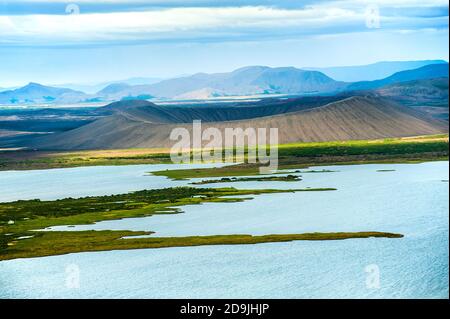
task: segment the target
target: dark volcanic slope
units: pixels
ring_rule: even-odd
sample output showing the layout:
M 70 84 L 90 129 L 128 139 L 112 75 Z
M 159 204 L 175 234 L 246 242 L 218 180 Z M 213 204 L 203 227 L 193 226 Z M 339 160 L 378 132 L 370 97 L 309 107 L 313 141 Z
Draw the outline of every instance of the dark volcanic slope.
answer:
M 449 107 L 449 80 L 447 76 L 443 78 L 437 78 L 404 82 L 387 85 L 373 92 L 375 94 L 384 97 L 403 105 L 418 108 L 422 111 L 426 112 L 435 118 L 448 121 Z
M 381 88 L 376 91 L 376 93 L 399 102 L 405 105 L 416 106 L 440 106 L 448 108 L 449 94 L 449 78 L 445 77 L 441 78 L 437 78 L 404 82 L 392 84 Z
M 350 96 L 346 95 L 338 96 L 320 96 L 300 97 L 288 99 L 265 99 L 261 101 L 255 102 L 217 103 L 213 104 L 181 105 L 168 105 L 160 106 L 144 100 L 123 101 L 112 103 L 99 109 L 97 113 L 104 114 L 120 114 L 131 119 L 154 123 L 192 123 L 193 120 L 201 120 L 204 122 L 212 122 L 231 121 L 249 119 L 299 111 L 325 105 L 329 103 L 337 101 Z
M 203 123 L 203 128 L 210 127 L 216 127 L 223 131 L 226 128 L 263 128 L 275 127 L 279 129 L 279 143 L 285 143 L 303 141 L 307 142 L 320 141 L 385 138 L 444 133 L 448 131 L 447 123 L 432 119 L 427 115 L 419 111 L 392 103 L 387 100 L 368 97 L 351 97 L 322 106 L 284 114 L 236 121 Z M 56 135 L 40 138 L 34 141 L 34 147 L 45 149 L 104 149 L 146 147 L 170 147 L 175 143 L 168 138 L 172 129 L 178 127 L 184 127 L 191 131 L 191 125 L 184 123 L 169 123 L 160 121 L 163 117 L 160 112 L 152 111 L 150 116 L 146 113 L 142 115 L 143 110 L 131 108 L 130 110 L 122 109 L 115 114 L 74 130 Z

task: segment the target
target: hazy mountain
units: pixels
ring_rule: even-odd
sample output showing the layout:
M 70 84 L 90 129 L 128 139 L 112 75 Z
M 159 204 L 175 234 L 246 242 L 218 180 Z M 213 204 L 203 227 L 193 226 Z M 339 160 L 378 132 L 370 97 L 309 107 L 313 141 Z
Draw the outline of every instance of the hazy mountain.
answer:
M 367 65 L 320 68 L 304 68 L 307 70 L 314 70 L 319 71 L 338 81 L 352 82 L 365 81 L 371 81 L 385 78 L 397 72 L 419 68 L 426 65 L 444 63 L 448 63 L 443 60 L 420 60 L 418 61 L 389 61 L 376 63 Z
M 448 132 L 448 126 L 446 122 L 432 119 L 425 113 L 381 99 L 355 96 L 347 98 L 324 105 L 283 114 L 231 121 L 209 122 L 203 124 L 203 128 L 214 127 L 222 131 L 226 128 L 266 128 L 275 127 L 279 128 L 279 143 L 363 139 L 367 139 L 435 134 Z M 74 130 L 39 138 L 33 141 L 31 146 L 43 149 L 107 149 L 151 147 L 172 147 L 174 142 L 170 140 L 169 135 L 174 128 L 185 127 L 188 131 L 192 131 L 192 124 L 185 123 L 197 117 L 195 110 L 191 108 L 189 113 L 181 110 L 176 114 L 150 103 L 146 104 L 141 103 L 135 108 L 122 101 L 120 106 L 115 105 L 120 111 Z M 221 118 L 225 116 L 224 112 L 235 112 L 240 110 L 230 107 L 227 111 L 216 108 L 207 113 L 202 113 L 206 116 Z M 241 112 L 246 112 L 246 107 L 241 107 Z
M 115 84 L 110 84 L 95 94 L 98 95 L 103 96 L 108 95 L 115 94 L 118 92 L 124 91 L 130 88 L 131 87 L 129 84 L 125 83 L 113 83 Z
M 116 82 L 125 83 L 129 85 L 145 85 L 152 84 L 160 82 L 164 80 L 163 78 L 147 77 L 133 77 L 135 78 L 130 78 L 125 80 L 119 81 Z
M 265 90 L 265 92 L 272 93 L 298 94 L 299 93 L 319 93 L 336 91 L 344 87 L 346 85 L 342 82 L 338 82 L 318 71 L 307 71 L 298 69 L 291 67 L 287 67 L 285 68 L 272 68 L 267 69 L 253 80 L 251 83 L 257 85 Z
M 84 92 L 90 94 L 94 94 L 98 92 L 108 86 L 114 84 L 119 84 L 119 83 L 131 85 L 146 85 L 156 83 L 164 80 L 160 78 L 146 77 L 135 77 L 132 78 L 121 80 L 103 82 L 96 84 L 80 84 L 72 83 L 53 85 L 56 87 L 69 88 L 75 90 Z
M 79 102 L 87 98 L 86 94 L 80 91 L 77 91 L 65 88 L 61 88 L 46 86 L 32 82 L 25 86 L 17 89 L 0 92 L 0 104 L 12 104 L 23 103 L 27 104 L 38 103 L 52 103 L 56 102 L 63 103 L 72 103 Z
M 413 80 L 448 76 L 448 63 L 437 61 L 437 64 L 429 64 L 419 68 L 395 73 L 381 80 L 350 83 L 336 81 L 321 72 L 303 70 L 292 67 L 271 68 L 264 66 L 253 66 L 241 68 L 229 73 L 222 73 L 210 74 L 200 73 L 190 76 L 177 78 L 163 81 L 149 85 L 125 86 L 126 87 L 114 86 L 106 93 L 101 91 L 97 94 L 104 100 L 119 100 L 125 97 L 134 98 L 141 97 L 145 99 L 152 97 L 178 99 L 206 99 L 216 97 L 273 94 L 288 94 L 292 95 L 334 93 L 346 90 L 365 90 L 376 89 L 389 84 Z M 419 65 L 433 61 L 413 61 L 415 62 L 393 63 L 388 62 L 374 65 L 387 65 L 384 70 L 395 68 Z
M 100 100 L 109 101 L 132 100 L 138 99 L 145 100 L 155 97 L 147 92 L 146 85 L 137 85 L 133 86 L 125 83 L 114 83 L 116 84 L 111 84 L 107 86 L 103 89 L 96 93 L 95 96 Z
M 437 64 L 427 65 L 416 69 L 398 72 L 386 78 L 380 80 L 356 82 L 348 86 L 345 90 L 366 90 L 377 89 L 389 84 L 398 83 L 416 80 L 437 78 L 442 77 L 449 77 L 449 70 L 448 63 L 444 63 L 442 64 Z
M 143 84 L 133 85 L 126 82 L 114 82 L 107 85 L 94 94 L 86 94 L 81 91 L 65 88 L 46 86 L 35 83 L 31 83 L 21 88 L 0 92 L 0 104 L 65 103 L 102 102 L 139 99 L 146 100 L 155 98 L 164 99 L 205 99 L 232 96 L 266 95 L 273 94 L 296 95 L 313 95 L 334 94 L 345 91 L 370 90 L 378 89 L 387 85 L 409 81 L 442 77 L 448 77 L 448 63 L 440 63 L 426 65 L 416 69 L 398 72 L 380 80 L 349 83 L 335 80 L 321 72 L 299 69 L 292 67 L 282 67 L 274 68 L 263 66 L 252 66 L 241 68 L 231 72 L 210 74 L 200 73 L 189 76 L 166 80 L 151 84 Z M 128 81 L 134 83 L 146 80 L 138 78 Z M 405 62 L 403 66 L 410 65 Z
M 207 87 L 201 89 L 195 90 L 178 95 L 174 97 L 174 99 L 183 100 L 202 100 L 226 96 L 226 94 L 221 91 Z
M 331 92 L 337 91 L 345 87 L 345 84 L 334 80 L 320 72 L 302 70 L 291 67 L 273 68 L 262 66 L 252 66 L 243 68 L 228 73 L 222 73 L 210 74 L 200 73 L 190 76 L 167 80 L 150 85 L 140 85 L 125 89 L 121 92 L 115 93 L 124 96 L 129 95 L 133 96 L 144 95 L 149 95 L 161 98 L 187 97 L 216 95 L 217 96 L 237 96 L 259 94 L 305 94 Z

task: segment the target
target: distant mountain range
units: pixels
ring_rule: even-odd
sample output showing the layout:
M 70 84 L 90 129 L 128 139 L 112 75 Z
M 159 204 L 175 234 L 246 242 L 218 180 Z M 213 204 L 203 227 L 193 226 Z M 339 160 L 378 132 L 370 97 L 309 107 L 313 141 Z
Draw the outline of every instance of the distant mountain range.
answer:
M 336 80 L 319 71 L 298 69 L 293 67 L 286 67 L 272 68 L 264 66 L 253 66 L 241 68 L 232 72 L 211 74 L 200 73 L 190 76 L 166 80 L 151 84 L 112 83 L 93 94 L 87 94 L 81 91 L 65 88 L 50 87 L 34 83 L 30 83 L 22 88 L 0 92 L 0 104 L 69 103 L 103 102 L 125 100 L 141 99 L 145 100 L 154 99 L 205 99 L 221 97 L 251 96 L 256 95 L 267 96 L 279 94 L 284 95 L 315 95 L 334 94 L 346 91 L 372 90 L 381 88 L 387 85 L 417 80 L 448 77 L 448 63 L 437 60 L 438 63 L 428 64 L 415 69 L 397 72 L 382 79 L 371 81 L 363 81 L 350 83 Z M 424 64 L 425 60 L 415 62 L 391 62 L 386 66 L 387 61 L 378 65 L 380 74 L 388 69 Z M 373 66 L 365 66 L 372 69 L 377 67 Z
M 405 82 L 409 81 L 427 79 L 445 77 L 449 77 L 449 71 L 448 64 L 434 64 L 430 65 L 424 66 L 417 69 L 398 72 L 386 78 L 380 80 L 370 81 L 357 82 L 349 85 L 345 90 L 368 90 L 377 89 L 390 84 Z
M 222 96 L 241 96 L 263 94 L 312 94 L 338 91 L 345 87 L 345 83 L 337 82 L 320 72 L 316 71 L 305 71 L 291 67 L 273 68 L 262 66 L 253 66 L 239 69 L 229 73 L 224 73 L 210 74 L 200 73 L 190 76 L 167 80 L 150 85 L 144 85 L 132 86 L 115 91 L 109 90 L 111 94 L 107 97 L 111 99 L 116 99 L 120 96 L 128 96 L 133 97 L 145 95 L 155 97 L 177 99 L 189 97 L 190 98 L 208 98 Z
M 379 62 L 367 65 L 355 66 L 332 67 L 326 68 L 303 68 L 306 70 L 312 70 L 319 71 L 338 81 L 350 82 L 371 81 L 382 79 L 388 77 L 393 74 L 399 72 L 419 68 L 425 65 L 447 63 L 445 60 L 420 60 L 418 61 L 391 61 Z
M 117 84 L 140 85 L 146 85 L 155 83 L 159 82 L 163 80 L 162 78 L 146 77 L 136 77 L 122 80 L 111 81 L 94 84 L 73 84 L 73 83 L 53 85 L 53 86 L 58 87 L 70 88 L 70 89 L 78 91 L 82 91 L 88 94 L 95 94 L 107 86 Z
M 23 103 L 27 104 L 40 103 L 77 103 L 83 101 L 87 98 L 85 93 L 65 88 L 61 88 L 46 86 L 36 83 L 31 82 L 25 86 L 17 89 L 0 92 L 0 104 L 14 104 Z

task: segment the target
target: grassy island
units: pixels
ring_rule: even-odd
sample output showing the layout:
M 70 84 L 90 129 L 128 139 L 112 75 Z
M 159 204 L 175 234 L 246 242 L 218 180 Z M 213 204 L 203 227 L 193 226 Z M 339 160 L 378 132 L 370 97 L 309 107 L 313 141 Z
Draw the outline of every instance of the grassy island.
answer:
M 64 199 L 51 201 L 31 200 L 21 200 L 13 202 L 0 203 L 0 260 L 57 255 L 69 253 L 123 249 L 156 248 L 212 245 L 252 244 L 301 240 L 333 240 L 374 237 L 401 238 L 401 234 L 379 232 L 317 233 L 255 236 L 245 235 L 194 236 L 182 237 L 135 237 L 154 234 L 149 231 L 45 231 L 45 228 L 60 225 L 72 225 L 89 224 L 104 220 L 149 216 L 157 214 L 174 214 L 181 213 L 180 206 L 213 202 L 237 202 L 252 199 L 232 196 L 265 194 L 304 191 L 333 191 L 333 188 L 281 190 L 240 190 L 233 188 L 205 188 L 177 187 L 168 189 L 145 190 L 125 194 Z
M 174 187 L 170 188 L 138 191 L 124 194 L 85 197 L 81 198 L 68 198 L 48 201 L 34 200 L 22 200 L 4 203 L 0 203 L 0 234 L 27 231 L 31 229 L 39 229 L 59 225 L 91 224 L 99 221 L 135 217 L 143 217 L 158 214 L 172 214 L 181 212 L 177 207 L 187 205 L 200 204 L 206 202 L 240 202 L 251 198 L 235 198 L 231 196 L 253 195 L 302 191 L 327 190 L 336 190 L 332 188 L 283 190 L 270 189 L 260 190 L 239 190 L 231 187 L 223 188 L 208 188 Z
M 312 170 L 298 171 L 298 173 L 327 173 L 338 172 L 336 171 L 324 169 L 320 169 L 322 170 Z
M 121 236 L 136 235 L 136 232 L 94 232 L 92 236 L 85 237 L 86 232 L 58 232 L 56 238 L 54 232 L 38 231 L 49 227 L 63 225 L 73 225 L 90 224 L 101 221 L 137 217 L 143 217 L 158 214 L 173 214 L 182 213 L 180 206 L 198 204 L 209 202 L 238 202 L 252 199 L 252 197 L 243 198 L 234 196 L 279 193 L 302 191 L 332 191 L 332 188 L 285 190 L 268 189 L 264 190 L 240 190 L 233 188 L 209 188 L 178 187 L 165 189 L 145 190 L 124 194 L 63 199 L 50 201 L 32 200 L 21 200 L 13 202 L 0 203 L 0 260 L 4 258 L 19 247 L 26 247 L 30 256 L 34 256 L 33 251 L 46 240 L 52 238 L 55 252 L 66 250 L 60 246 L 67 246 L 69 250 L 77 246 L 80 251 L 89 250 L 83 245 L 73 240 L 82 238 L 89 247 L 93 244 L 85 239 L 94 237 L 104 246 L 110 235 L 121 234 Z
M 219 179 L 208 180 L 204 180 L 197 182 L 193 182 L 189 184 L 195 185 L 198 185 L 218 183 L 244 182 L 255 181 L 282 181 L 286 182 L 297 181 L 301 181 L 301 178 L 298 176 L 288 174 L 290 175 L 284 176 L 273 176 L 251 177 L 244 177 L 240 178 L 236 177 L 226 177 Z
M 355 238 L 368 238 L 372 237 L 399 238 L 404 236 L 399 234 L 380 232 L 348 232 L 326 233 L 315 233 L 271 235 L 258 236 L 244 235 L 189 236 L 187 237 L 160 237 L 138 238 L 134 239 L 129 237 L 152 234 L 148 232 L 114 231 L 81 231 L 79 232 L 42 232 L 38 233 L 32 238 L 17 241 L 14 245 L 3 250 L 0 254 L 0 260 L 58 255 L 70 253 L 115 250 L 154 248 L 183 247 L 210 245 L 231 245 L 254 244 L 295 241 L 302 240 L 341 240 Z

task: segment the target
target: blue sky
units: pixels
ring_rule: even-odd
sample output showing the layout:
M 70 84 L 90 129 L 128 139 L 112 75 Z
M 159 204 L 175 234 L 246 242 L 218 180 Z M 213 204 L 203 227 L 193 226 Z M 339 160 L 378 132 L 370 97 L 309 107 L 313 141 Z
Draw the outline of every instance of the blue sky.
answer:
M 120 0 L 75 0 L 71 1 L 18 0 L 14 1 L 0 1 L 0 46 L 1 70 L 0 87 L 23 85 L 31 81 L 47 84 L 76 83 L 92 83 L 136 77 L 159 77 L 164 78 L 199 72 L 224 72 L 248 65 L 315 67 L 364 64 L 388 60 L 448 59 L 448 2 L 440 0 L 383 0 L 377 1 L 357 0 L 333 1 L 249 0 L 245 1 L 229 0 L 147 0 L 124 1 Z

